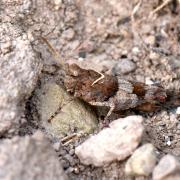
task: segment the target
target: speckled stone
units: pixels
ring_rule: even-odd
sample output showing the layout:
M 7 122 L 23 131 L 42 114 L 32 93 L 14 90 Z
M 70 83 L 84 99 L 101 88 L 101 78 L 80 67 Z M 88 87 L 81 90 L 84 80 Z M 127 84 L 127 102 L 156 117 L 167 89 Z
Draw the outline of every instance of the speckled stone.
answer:
M 42 84 L 40 88 L 35 91 L 38 101 L 36 105 L 38 110 L 38 112 L 41 118 L 41 123 L 44 128 L 51 134 L 58 137 L 69 133 L 72 129 L 76 129 L 76 132 L 87 133 L 89 133 L 93 131 L 97 126 L 97 118 L 94 112 L 89 105 L 77 99 L 75 99 L 66 92 L 63 87 L 60 86 L 53 82 L 49 82 L 45 83 L 42 83 Z M 58 111 L 56 110 L 60 107 L 61 107 L 60 111 L 52 118 L 50 122 L 48 122 L 49 118 L 50 118 Z

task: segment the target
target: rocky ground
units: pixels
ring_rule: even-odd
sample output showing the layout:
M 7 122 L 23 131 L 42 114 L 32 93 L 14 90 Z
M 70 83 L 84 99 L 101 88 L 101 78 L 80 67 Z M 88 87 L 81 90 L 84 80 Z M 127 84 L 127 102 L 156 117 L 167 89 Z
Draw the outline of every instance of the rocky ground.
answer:
M 147 113 L 132 110 L 128 110 L 125 114 L 115 112 L 110 118 L 109 128 L 102 128 L 103 124 L 101 120 L 108 110 L 104 108 L 96 108 L 78 99 L 74 99 L 65 90 L 63 83 L 65 73 L 62 67 L 62 62 L 78 64 L 81 68 L 94 70 L 126 79 L 141 82 L 148 84 L 161 83 L 165 90 L 175 95 L 180 92 L 180 55 L 179 51 L 180 47 L 180 4 L 178 0 L 151 1 L 143 0 L 132 1 L 128 0 L 98 0 L 63 0 L 1 0 L 0 5 L 0 138 L 0 179 L 4 180 L 25 179 L 101 179 L 144 180 L 153 179 L 161 180 L 180 179 L 180 122 L 180 106 L 163 106 L 155 112 Z M 54 48 L 58 54 L 53 53 L 40 37 L 45 37 Z

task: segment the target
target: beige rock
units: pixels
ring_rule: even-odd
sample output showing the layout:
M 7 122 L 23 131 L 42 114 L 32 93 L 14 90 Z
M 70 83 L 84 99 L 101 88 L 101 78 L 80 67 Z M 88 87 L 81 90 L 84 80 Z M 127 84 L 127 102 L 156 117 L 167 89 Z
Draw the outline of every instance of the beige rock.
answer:
M 155 168 L 153 172 L 153 180 L 179 180 L 180 178 L 180 163 L 177 159 L 177 158 L 172 155 L 169 154 L 165 156 L 160 160 L 159 164 L 155 167 Z
M 142 124 L 143 118 L 140 116 L 128 116 L 130 117 L 122 118 L 118 119 L 109 124 L 109 128 L 104 129 L 98 134 L 91 137 L 82 144 L 75 149 L 75 153 L 79 158 L 81 162 L 87 165 L 92 164 L 96 166 L 102 166 L 106 164 L 115 160 L 123 160 L 129 156 L 131 155 L 138 145 L 141 140 L 142 133 L 144 128 Z
M 156 155 L 154 146 L 151 144 L 146 144 L 138 148 L 128 160 L 125 167 L 125 172 L 129 175 L 142 175 L 146 176 L 150 175 L 154 168 L 156 163 Z
M 88 133 L 92 132 L 97 126 L 97 119 L 95 113 L 94 113 L 89 105 L 77 99 L 73 99 L 73 97 L 68 94 L 62 87 L 58 85 L 53 82 L 49 82 L 45 84 L 42 83 L 41 89 L 37 90 L 37 95 L 39 100 L 37 104 L 38 111 L 41 117 L 41 122 L 43 127 L 49 132 L 55 136 L 61 136 L 69 132 L 70 128 L 71 129 L 77 128 L 77 132 Z M 61 107 L 60 111 L 57 114 L 57 115 L 53 117 L 49 123 L 48 121 L 55 113 L 59 107 Z

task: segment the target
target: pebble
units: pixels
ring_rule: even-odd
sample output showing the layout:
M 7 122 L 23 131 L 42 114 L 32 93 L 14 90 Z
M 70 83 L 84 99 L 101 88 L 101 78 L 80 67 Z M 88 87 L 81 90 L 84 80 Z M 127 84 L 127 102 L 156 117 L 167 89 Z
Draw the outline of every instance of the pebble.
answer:
M 68 29 L 64 31 L 63 30 L 62 36 L 63 38 L 69 41 L 73 39 L 75 35 L 75 31 L 71 28 Z
M 119 60 L 119 62 L 117 64 L 116 63 L 112 69 L 113 74 L 126 74 L 131 72 L 135 70 L 136 69 L 136 65 L 132 60 L 128 59 L 123 59 Z
M 132 48 L 132 53 L 137 55 L 138 53 L 139 55 L 140 51 L 139 47 L 136 46 Z
M 159 54 L 158 54 L 155 52 L 151 51 L 149 55 L 149 58 L 153 60 L 158 60 L 160 58 Z
M 164 137 L 165 145 L 166 143 L 169 147 L 171 144 L 171 140 L 169 136 L 165 135 Z
M 80 171 L 78 167 L 75 167 L 73 172 L 76 174 L 79 174 Z
M 148 36 L 144 38 L 145 42 L 146 43 L 150 45 L 154 45 L 156 41 L 156 40 L 155 36 L 151 35 Z
M 142 175 L 147 176 L 151 174 L 156 163 L 156 154 L 154 146 L 152 144 L 148 143 L 138 148 L 128 160 L 125 167 L 125 172 L 129 175 Z
M 102 166 L 115 160 L 123 160 L 129 156 L 131 155 L 138 145 L 140 143 L 144 128 L 142 124 L 143 120 L 144 119 L 140 116 L 128 116 L 128 117 L 115 120 L 109 124 L 109 127 L 104 129 L 101 131 L 96 135 L 90 137 L 90 138 L 80 145 L 75 149 L 75 153 L 83 164 L 89 165 L 91 164 L 95 166 Z
M 176 114 L 180 115 L 180 107 L 178 107 L 176 111 Z
M 172 155 L 168 154 L 163 157 L 162 158 L 158 164 L 154 169 L 153 174 L 153 180 L 179 180 L 180 178 L 180 163 L 176 157 Z

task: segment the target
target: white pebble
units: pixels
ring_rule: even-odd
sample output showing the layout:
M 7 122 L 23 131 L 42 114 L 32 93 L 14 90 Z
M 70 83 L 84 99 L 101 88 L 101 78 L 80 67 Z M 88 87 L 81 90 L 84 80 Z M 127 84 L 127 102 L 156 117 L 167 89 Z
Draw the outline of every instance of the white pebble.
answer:
M 180 115 L 180 107 L 178 107 L 176 111 L 176 114 Z
M 127 117 L 118 119 L 109 124 L 109 128 L 104 129 L 96 135 L 95 135 L 91 137 L 75 149 L 75 153 L 79 158 L 82 163 L 87 165 L 92 164 L 95 166 L 102 166 L 115 160 L 123 160 L 129 156 L 131 155 L 138 145 L 140 143 L 144 128 L 142 124 L 143 120 L 144 119 L 140 116 L 129 116 Z
M 149 85 L 153 85 L 154 83 L 151 79 L 150 77 L 146 77 L 145 80 L 145 84 Z
M 139 47 L 135 46 L 135 48 L 134 46 L 132 50 L 133 54 L 139 54 L 140 52 L 140 51 Z

